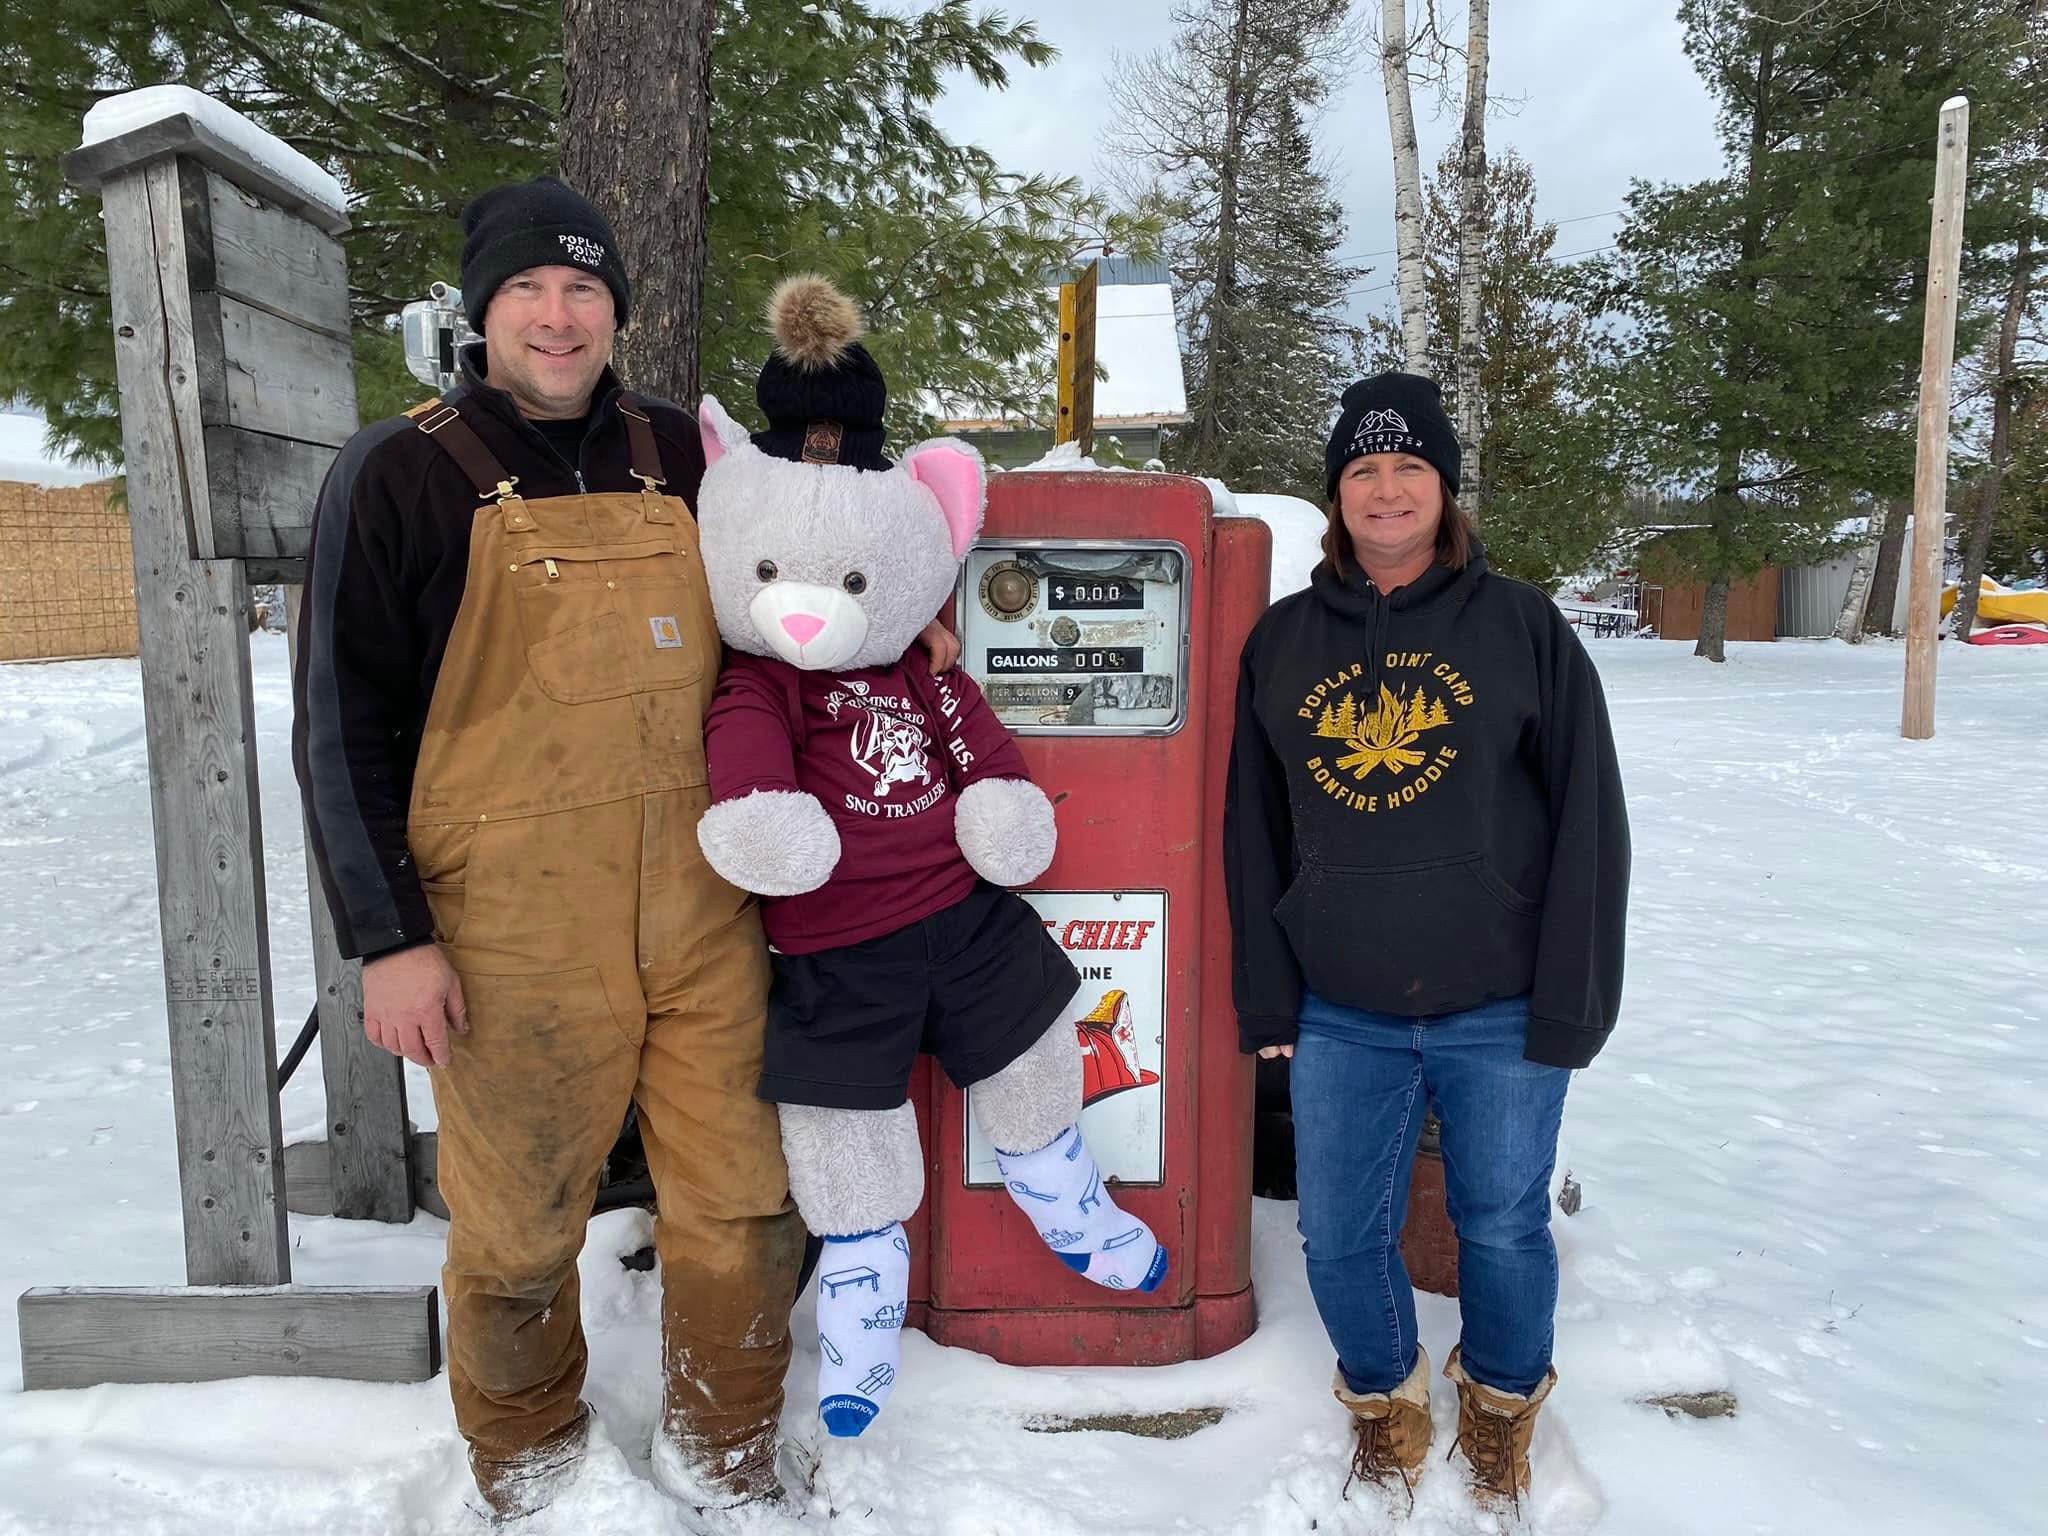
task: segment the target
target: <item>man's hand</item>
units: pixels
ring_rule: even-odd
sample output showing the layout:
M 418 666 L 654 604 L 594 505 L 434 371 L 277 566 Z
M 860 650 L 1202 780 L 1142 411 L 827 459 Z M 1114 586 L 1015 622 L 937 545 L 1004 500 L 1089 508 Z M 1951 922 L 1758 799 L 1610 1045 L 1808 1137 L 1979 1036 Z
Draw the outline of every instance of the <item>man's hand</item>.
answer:
M 1295 1047 L 1291 1044 L 1262 1046 L 1257 1053 L 1261 1059 L 1273 1059 L 1277 1057 L 1292 1058 Z
M 935 618 L 919 635 L 919 641 L 930 655 L 930 669 L 933 676 L 939 676 L 956 666 L 962 654 L 962 647 L 956 636 Z
M 448 1032 L 469 1032 L 460 980 L 437 943 L 429 942 L 369 960 L 363 967 L 364 1030 L 372 1044 L 424 1067 L 446 1067 L 451 1060 Z

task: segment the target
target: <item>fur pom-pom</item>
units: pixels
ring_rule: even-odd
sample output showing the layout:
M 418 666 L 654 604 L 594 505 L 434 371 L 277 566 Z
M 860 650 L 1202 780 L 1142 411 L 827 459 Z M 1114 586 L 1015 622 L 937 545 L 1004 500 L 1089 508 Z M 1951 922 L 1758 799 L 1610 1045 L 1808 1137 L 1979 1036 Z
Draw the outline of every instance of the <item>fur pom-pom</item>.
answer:
M 803 273 L 786 279 L 777 286 L 768 304 L 767 319 L 778 351 L 790 362 L 804 368 L 821 369 L 837 365 L 849 346 L 863 334 L 863 323 L 854 302 L 823 276 Z

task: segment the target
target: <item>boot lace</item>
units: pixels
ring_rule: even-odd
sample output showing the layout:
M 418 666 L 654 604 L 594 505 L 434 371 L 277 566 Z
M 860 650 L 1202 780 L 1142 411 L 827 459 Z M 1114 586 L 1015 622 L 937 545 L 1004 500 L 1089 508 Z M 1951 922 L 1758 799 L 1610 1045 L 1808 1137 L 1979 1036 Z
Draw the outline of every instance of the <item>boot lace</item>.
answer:
M 1479 1411 L 1461 1416 L 1464 1420 L 1451 1452 L 1463 1451 L 1480 1486 L 1490 1493 L 1506 1498 L 1519 1514 L 1519 1493 L 1514 1464 L 1514 1419 Z
M 1389 1419 L 1357 1418 L 1355 1422 L 1356 1440 L 1350 1471 L 1341 1497 L 1347 1498 L 1352 1482 L 1369 1482 L 1377 1486 L 1386 1486 L 1389 1477 L 1398 1477 L 1407 1493 L 1411 1512 L 1414 1504 L 1413 1482 L 1409 1472 L 1395 1460 L 1390 1442 Z

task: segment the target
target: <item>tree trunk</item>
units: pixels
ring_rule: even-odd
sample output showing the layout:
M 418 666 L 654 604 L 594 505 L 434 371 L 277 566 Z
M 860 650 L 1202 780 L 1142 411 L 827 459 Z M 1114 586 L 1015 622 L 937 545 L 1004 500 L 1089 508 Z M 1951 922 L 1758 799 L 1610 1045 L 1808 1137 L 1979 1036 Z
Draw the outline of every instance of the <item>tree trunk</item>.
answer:
M 1381 45 L 1384 89 L 1387 104 L 1395 174 L 1395 220 L 1397 247 L 1397 294 L 1407 372 L 1428 376 L 1430 372 L 1426 352 L 1426 288 L 1423 246 L 1423 207 L 1418 147 L 1408 80 L 1408 40 L 1405 0 L 1382 0 Z
M 1833 636 L 1851 644 L 1859 643 L 1864 634 L 1863 622 L 1878 559 L 1879 541 L 1873 540 L 1859 548 L 1841 610 L 1833 630 Z
M 632 387 L 693 409 L 698 397 L 702 291 L 706 246 L 711 59 L 714 12 L 713 0 L 565 0 L 563 11 L 564 89 L 560 153 L 565 178 L 604 210 L 620 242 L 633 296 L 630 324 L 619 336 L 615 355 L 621 374 Z
M 1469 0 L 1466 93 L 1460 162 L 1459 324 L 1456 355 L 1458 429 L 1461 446 L 1461 506 L 1476 519 L 1483 513 L 1486 498 L 1481 479 L 1481 455 L 1485 423 L 1480 375 L 1483 361 L 1482 306 L 1482 274 L 1487 226 L 1485 119 L 1488 61 L 1488 0 Z
M 1983 576 L 2001 488 L 2011 456 L 2011 428 L 2015 390 L 2019 381 L 2014 368 L 2020 327 L 2029 295 L 2034 255 L 2031 226 L 2025 226 L 2020 234 L 2007 301 L 1996 343 L 1993 429 L 1985 478 L 1968 532 L 1953 621 L 1953 632 L 1958 640 L 1966 640 L 1975 624 L 1980 583 Z
M 1912 505 L 1910 498 L 1891 501 L 1888 506 L 1864 615 L 1863 630 L 1865 634 L 1888 635 L 1897 633 L 1894 624 L 1907 527 Z
M 1705 587 L 1699 636 L 1694 655 L 1716 663 L 1725 662 L 1725 638 L 1730 578 L 1725 572 L 1711 578 Z

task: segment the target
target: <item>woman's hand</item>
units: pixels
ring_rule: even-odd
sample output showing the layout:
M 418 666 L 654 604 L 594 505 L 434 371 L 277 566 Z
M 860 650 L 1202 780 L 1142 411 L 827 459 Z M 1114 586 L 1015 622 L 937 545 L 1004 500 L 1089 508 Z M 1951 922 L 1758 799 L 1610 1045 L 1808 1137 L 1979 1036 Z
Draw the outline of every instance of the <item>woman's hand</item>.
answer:
M 931 675 L 938 676 L 958 665 L 963 649 L 956 636 L 936 617 L 919 635 L 918 640 L 929 653 Z
M 1292 1058 L 1295 1048 L 1292 1044 L 1262 1046 L 1258 1051 L 1258 1056 L 1262 1059 L 1273 1059 L 1279 1057 Z

